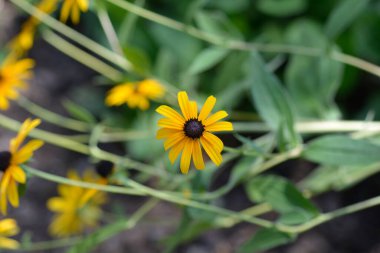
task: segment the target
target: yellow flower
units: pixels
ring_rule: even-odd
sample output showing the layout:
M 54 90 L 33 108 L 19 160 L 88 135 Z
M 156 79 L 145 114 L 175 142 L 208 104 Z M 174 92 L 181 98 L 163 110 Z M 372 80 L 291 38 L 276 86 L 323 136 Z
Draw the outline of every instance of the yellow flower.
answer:
M 13 55 L 14 53 L 15 57 L 20 57 L 24 55 L 28 51 L 32 48 L 37 27 L 40 22 L 39 20 L 32 16 L 31 16 L 22 25 L 20 33 L 11 41 L 9 46 Z M 57 6 L 58 0 L 43 0 L 35 7 L 39 10 L 48 14 L 53 13 Z
M 64 237 L 83 232 L 87 228 L 95 227 L 97 225 L 102 213 L 100 206 L 106 202 L 106 193 L 93 189 L 87 189 L 75 186 L 60 184 L 58 188 L 59 197 L 54 197 L 49 199 L 47 205 L 49 210 L 56 213 L 56 214 L 49 228 L 49 232 L 53 235 L 59 237 Z M 92 170 L 86 170 L 82 180 L 76 172 L 72 170 L 68 172 L 68 178 L 72 180 L 103 184 L 107 183 L 105 178 L 100 178 L 100 180 Z
M 34 65 L 34 61 L 31 59 L 24 59 L 18 60 L 14 59 L 10 54 L 0 66 L 0 110 L 4 110 L 8 109 L 9 105 L 8 99 L 14 100 L 18 98 L 19 94 L 17 89 L 22 89 L 27 87 L 26 80 L 32 77 L 32 73 L 31 69 Z
M 182 173 L 187 174 L 190 166 L 191 156 L 196 169 L 200 170 L 204 168 L 204 164 L 201 147 L 201 144 L 210 158 L 216 165 L 220 165 L 222 161 L 221 153 L 223 149 L 223 142 L 211 132 L 226 131 L 232 131 L 233 127 L 231 123 L 226 121 L 218 121 L 229 115 L 224 111 L 219 111 L 209 116 L 216 102 L 215 96 L 209 96 L 199 114 L 196 102 L 189 100 L 186 92 L 182 91 L 178 93 L 178 100 L 182 115 L 170 107 L 165 105 L 160 106 L 156 111 L 167 118 L 158 120 L 158 126 L 163 127 L 157 131 L 157 139 L 167 139 L 164 143 L 165 150 L 171 149 L 169 153 L 169 158 L 172 164 L 182 151 L 180 167 Z
M 80 11 L 85 12 L 87 12 L 89 5 L 89 1 L 87 0 L 64 0 L 61 11 L 60 15 L 60 19 L 62 22 L 66 22 L 69 16 L 71 16 L 71 20 L 74 24 L 78 24 L 80 20 Z
M 25 146 L 21 147 L 21 145 L 30 131 L 40 124 L 40 120 L 38 119 L 33 120 L 27 119 L 22 125 L 17 136 L 10 141 L 9 151 L 4 151 L 0 152 L 0 169 L 3 173 L 0 182 L 0 200 L 1 212 L 5 215 L 7 212 L 7 198 L 13 207 L 19 207 L 19 203 L 18 188 L 17 190 L 18 183 L 24 184 L 26 181 L 26 175 L 20 165 L 28 161 L 32 156 L 34 151 L 41 147 L 43 145 L 43 141 L 39 140 L 30 140 Z
M 150 104 L 149 101 L 163 97 L 165 90 L 161 84 L 155 80 L 151 79 L 147 79 L 140 82 L 131 82 L 125 83 L 118 85 L 109 91 L 106 100 L 106 104 L 109 106 L 118 106 L 127 103 L 130 108 L 134 108 L 138 107 L 142 110 L 148 109 Z
M 16 241 L 12 239 L 8 238 L 8 237 L 16 235 L 19 231 L 19 229 L 14 219 L 4 219 L 0 221 L 0 250 L 1 248 L 12 249 L 16 249 L 19 247 L 19 243 Z

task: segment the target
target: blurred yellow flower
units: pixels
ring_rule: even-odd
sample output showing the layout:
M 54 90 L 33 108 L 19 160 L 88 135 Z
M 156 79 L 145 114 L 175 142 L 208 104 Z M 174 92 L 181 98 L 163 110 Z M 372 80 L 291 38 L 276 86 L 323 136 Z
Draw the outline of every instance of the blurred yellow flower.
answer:
M 8 238 L 9 237 L 16 235 L 19 231 L 19 229 L 14 219 L 2 219 L 4 220 L 0 220 L 0 250 L 1 248 L 10 249 L 16 249 L 19 247 L 19 243 L 15 240 Z
M 130 82 L 121 84 L 116 86 L 109 91 L 105 102 L 109 106 L 118 106 L 127 103 L 130 108 L 134 108 L 138 107 L 142 110 L 148 109 L 150 105 L 149 100 L 157 99 L 163 97 L 165 90 L 163 86 L 157 81 L 152 79 L 147 79 L 140 82 Z
M 14 38 L 11 41 L 9 46 L 12 54 L 16 57 L 20 57 L 24 55 L 32 48 L 37 27 L 40 22 L 39 20 L 32 16 L 31 16 L 22 25 L 20 33 Z M 56 8 L 59 0 L 43 0 L 35 7 L 39 10 L 48 14 L 53 13 Z
M 27 87 L 26 80 L 31 78 L 32 74 L 31 70 L 34 65 L 34 61 L 28 58 L 19 60 L 14 59 L 10 54 L 3 62 L 0 66 L 0 110 L 5 110 L 9 108 L 9 99 L 14 100 L 18 98 L 19 94 L 17 89 L 22 89 Z
M 87 0 L 63 0 L 63 3 L 60 15 L 60 19 L 62 22 L 66 22 L 69 16 L 71 16 L 71 20 L 74 24 L 78 24 L 80 20 L 80 11 L 85 12 L 87 12 L 89 7 L 89 1 Z
M 54 197 L 49 199 L 47 205 L 49 210 L 56 213 L 52 222 L 49 228 L 49 232 L 53 235 L 59 237 L 64 237 L 83 232 L 87 228 L 91 228 L 97 225 L 102 213 L 100 206 L 106 202 L 106 193 L 93 189 L 87 189 L 75 186 L 60 184 L 58 188 L 59 197 Z M 102 184 L 106 184 L 107 180 L 103 178 L 99 178 L 92 170 L 87 170 L 84 172 L 83 179 L 74 171 L 70 170 L 67 177 L 72 180 L 73 180 Z
M 209 96 L 199 114 L 196 101 L 189 101 L 187 94 L 184 90 L 178 93 L 178 100 L 182 115 L 170 107 L 165 105 L 160 106 L 156 111 L 160 114 L 166 117 L 158 121 L 158 125 L 162 128 L 157 131 L 157 139 L 167 139 L 164 143 L 165 150 L 171 149 L 169 153 L 169 158 L 172 164 L 182 151 L 180 167 L 182 173 L 187 174 L 190 166 L 192 156 L 195 167 L 200 170 L 204 168 L 204 164 L 201 147 L 201 144 L 210 158 L 216 165 L 220 165 L 222 161 L 221 153 L 224 146 L 223 142 L 211 132 L 226 131 L 232 131 L 233 127 L 231 123 L 226 121 L 218 121 L 229 115 L 224 111 L 219 111 L 209 116 L 216 102 L 215 96 Z
M 39 140 L 32 140 L 22 147 L 21 146 L 29 132 L 40 124 L 40 120 L 38 119 L 33 120 L 27 119 L 22 125 L 17 136 L 10 141 L 9 151 L 4 151 L 0 152 L 0 169 L 3 173 L 0 182 L 0 200 L 1 212 L 5 215 L 7 212 L 7 198 L 13 207 L 19 207 L 18 183 L 24 184 L 26 181 L 26 175 L 20 165 L 28 161 L 32 156 L 34 151 L 41 147 L 43 145 L 43 141 Z

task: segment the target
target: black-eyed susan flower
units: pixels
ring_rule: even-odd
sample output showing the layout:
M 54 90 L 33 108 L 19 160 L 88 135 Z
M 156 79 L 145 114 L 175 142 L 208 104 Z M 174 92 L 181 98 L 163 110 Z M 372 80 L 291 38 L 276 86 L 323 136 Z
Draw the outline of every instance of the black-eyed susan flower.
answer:
M 59 237 L 65 237 L 71 235 L 82 233 L 87 228 L 91 228 L 97 226 L 102 213 L 100 206 L 106 202 L 106 193 L 93 189 L 87 189 L 76 186 L 62 184 L 58 186 L 58 192 L 60 196 L 49 199 L 47 205 L 49 210 L 56 213 L 52 222 L 49 228 L 49 232 L 53 235 Z M 87 170 L 84 172 L 83 179 L 74 171 L 70 170 L 67 177 L 72 180 L 103 184 L 105 179 L 100 179 L 94 172 L 93 170 Z
M 19 229 L 15 220 L 13 219 L 8 219 L 10 218 L 6 219 L 0 220 L 0 249 L 17 249 L 19 246 L 19 244 L 16 240 L 8 238 L 15 235 L 19 233 Z
M 200 170 L 204 168 L 204 164 L 201 146 L 203 147 L 209 157 L 216 165 L 220 165 L 222 161 L 221 153 L 224 146 L 223 142 L 211 132 L 226 131 L 232 131 L 233 127 L 231 123 L 226 121 L 218 121 L 229 115 L 224 111 L 219 111 L 211 115 L 210 114 L 216 102 L 215 96 L 209 96 L 199 114 L 196 102 L 189 100 L 186 92 L 182 91 L 178 93 L 178 100 L 182 115 L 170 107 L 165 105 L 160 106 L 156 111 L 160 114 L 166 117 L 158 121 L 158 125 L 162 128 L 157 131 L 157 139 L 166 139 L 164 146 L 165 150 L 170 149 L 169 158 L 172 164 L 182 151 L 180 166 L 181 172 L 185 174 L 188 172 L 192 157 L 195 168 Z
M 20 57 L 24 55 L 32 48 L 37 27 L 41 21 L 32 16 L 24 22 L 19 33 L 16 37 L 12 39 L 9 46 L 12 52 L 16 57 Z M 56 8 L 59 0 L 42 0 L 37 4 L 36 8 L 41 11 L 48 14 L 53 13 Z
M 89 7 L 89 1 L 87 0 L 63 0 L 63 2 L 62 7 L 60 15 L 60 19 L 62 22 L 66 22 L 70 15 L 71 19 L 71 20 L 74 24 L 78 24 L 80 20 L 80 12 L 87 12 Z
M 9 100 L 13 100 L 17 99 L 19 95 L 18 90 L 23 89 L 27 87 L 26 81 L 31 78 L 32 74 L 31 70 L 34 65 L 34 61 L 31 59 L 23 59 L 19 60 L 15 59 L 12 55 L 8 55 L 8 57 L 4 60 L 0 66 L 0 110 L 5 110 L 9 108 Z
M 2 172 L 2 176 L 0 180 L 0 202 L 1 212 L 5 215 L 7 212 L 7 198 L 13 207 L 19 207 L 18 183 L 24 184 L 26 181 L 26 174 L 20 166 L 31 158 L 34 151 L 41 147 L 43 145 L 43 141 L 39 140 L 32 140 L 23 146 L 21 146 L 29 132 L 40 124 L 40 120 L 38 119 L 33 120 L 27 119 L 22 125 L 17 136 L 10 141 L 9 151 L 4 151 L 0 152 L 0 171 Z
M 149 100 L 159 99 L 164 96 L 165 91 L 164 87 L 157 81 L 153 79 L 148 79 L 138 82 L 129 82 L 118 85 L 109 91 L 105 101 L 108 106 L 119 106 L 125 103 L 131 108 L 140 108 L 141 110 L 145 110 L 149 108 L 150 104 Z

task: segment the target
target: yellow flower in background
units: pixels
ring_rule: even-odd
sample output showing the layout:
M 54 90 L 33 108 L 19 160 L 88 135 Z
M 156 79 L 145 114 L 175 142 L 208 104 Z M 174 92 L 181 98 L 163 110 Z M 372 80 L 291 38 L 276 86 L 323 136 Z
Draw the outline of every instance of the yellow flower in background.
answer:
M 108 106 L 119 106 L 125 103 L 131 108 L 135 108 L 137 107 L 142 110 L 145 110 L 149 108 L 150 104 L 149 100 L 152 100 L 161 98 L 164 96 L 165 90 L 163 86 L 157 81 L 152 79 L 147 79 L 140 82 L 130 82 L 121 84 L 116 86 L 110 90 L 107 96 L 105 101 Z
M 8 238 L 9 237 L 16 235 L 19 231 L 19 229 L 15 220 L 13 219 L 2 219 L 4 220 L 0 220 L 0 250 L 1 248 L 10 249 L 16 249 L 19 247 L 19 243 L 15 240 Z
M 193 158 L 193 162 L 196 168 L 200 170 L 204 168 L 204 164 L 201 147 L 202 145 L 210 159 L 217 165 L 220 165 L 222 161 L 221 153 L 224 146 L 223 142 L 211 132 L 226 131 L 232 131 L 233 127 L 231 123 L 226 121 L 218 121 L 229 115 L 224 111 L 219 111 L 211 115 L 210 114 L 216 102 L 215 96 L 209 96 L 199 114 L 196 102 L 189 100 L 186 92 L 182 91 L 178 93 L 178 100 L 182 115 L 170 107 L 165 105 L 160 106 L 156 111 L 160 114 L 166 117 L 158 121 L 158 125 L 162 128 L 157 131 L 157 139 L 166 139 L 164 146 L 165 150 L 171 149 L 169 153 L 169 158 L 172 164 L 182 151 L 180 167 L 182 173 L 187 174 L 190 166 L 191 158 Z
M 26 81 L 32 77 L 32 69 L 34 65 L 34 61 L 28 58 L 19 60 L 14 59 L 10 54 L 0 66 L 0 110 L 5 110 L 9 108 L 9 104 L 8 100 L 13 100 L 17 99 L 19 95 L 18 90 L 21 89 L 28 87 Z
M 24 184 L 26 181 L 26 175 L 20 165 L 28 161 L 32 156 L 34 151 L 41 147 L 43 145 L 43 141 L 39 140 L 32 140 L 22 147 L 22 144 L 29 133 L 32 130 L 40 124 L 40 120 L 38 119 L 33 120 L 27 119 L 22 125 L 17 136 L 10 141 L 9 151 L 4 151 L 0 152 L 0 170 L 3 174 L 0 180 L 0 201 L 1 211 L 5 216 L 7 212 L 7 198 L 13 207 L 19 207 L 18 183 Z
M 49 199 L 47 205 L 49 210 L 56 213 L 52 222 L 49 228 L 49 232 L 53 235 L 59 237 L 64 237 L 83 232 L 87 228 L 91 228 L 97 226 L 102 213 L 100 206 L 106 202 L 106 193 L 93 189 L 87 189 L 75 186 L 60 184 L 58 188 L 59 197 L 54 197 Z M 83 179 L 74 171 L 72 170 L 68 172 L 68 179 L 94 183 L 105 184 L 106 182 L 105 178 L 100 178 L 91 170 L 84 171 Z
M 9 46 L 12 54 L 16 57 L 20 57 L 24 55 L 32 48 L 34 41 L 36 30 L 40 22 L 39 20 L 32 16 L 31 16 L 22 25 L 20 33 L 14 38 L 11 41 Z M 53 13 L 56 8 L 59 0 L 43 0 L 35 7 L 39 10 L 48 14 Z
M 78 24 L 80 20 L 80 12 L 87 12 L 89 7 L 89 1 L 87 0 L 63 0 L 63 3 L 60 15 L 60 19 L 62 22 L 66 22 L 69 17 L 70 16 L 71 16 L 71 20 L 74 24 Z

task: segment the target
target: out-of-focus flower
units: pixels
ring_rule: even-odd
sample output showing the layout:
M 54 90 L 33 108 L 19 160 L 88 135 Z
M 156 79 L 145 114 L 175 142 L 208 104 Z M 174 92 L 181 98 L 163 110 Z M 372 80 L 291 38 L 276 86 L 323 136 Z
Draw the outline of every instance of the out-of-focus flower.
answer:
M 7 249 L 16 249 L 19 247 L 19 243 L 15 240 L 8 238 L 9 237 L 16 235 L 19 231 L 19 229 L 15 220 L 13 219 L 8 219 L 10 218 L 6 219 L 0 220 L 0 248 Z
M 9 45 L 12 54 L 17 58 L 23 56 L 32 48 L 34 41 L 36 30 L 40 22 L 39 20 L 32 16 L 24 22 L 19 33 L 16 37 L 12 39 Z M 54 12 L 58 4 L 58 0 L 43 0 L 35 7 L 39 10 L 48 14 Z
M 63 3 L 60 15 L 60 19 L 62 22 L 66 22 L 70 15 L 71 19 L 71 20 L 74 24 L 78 24 L 80 20 L 80 12 L 88 12 L 89 2 L 88 0 L 63 0 Z
M 178 93 L 178 100 L 182 115 L 170 107 L 165 105 L 160 106 L 156 111 L 160 114 L 166 117 L 158 121 L 158 125 L 162 128 L 157 131 L 157 139 L 166 139 L 164 146 L 165 150 L 171 149 L 169 153 L 169 158 L 172 164 L 182 151 L 180 167 L 182 173 L 187 174 L 189 169 L 191 157 L 196 168 L 200 170 L 204 168 L 204 164 L 201 147 L 202 145 L 210 158 L 216 165 L 220 165 L 222 161 L 221 153 L 224 146 L 223 142 L 211 132 L 226 131 L 232 131 L 233 127 L 231 123 L 226 121 L 218 121 L 229 115 L 224 111 L 219 111 L 209 116 L 216 102 L 215 96 L 209 96 L 199 114 L 196 102 L 189 100 L 186 92 L 182 91 Z
M 100 206 L 106 202 L 106 193 L 93 189 L 87 189 L 76 186 L 62 184 L 58 186 L 58 192 L 60 196 L 51 198 L 48 201 L 47 205 L 49 210 L 56 213 L 56 214 L 49 228 L 49 232 L 53 235 L 59 237 L 64 237 L 83 232 L 87 228 L 91 228 L 97 225 L 102 213 Z M 84 172 L 83 179 L 74 171 L 70 170 L 67 177 L 72 180 L 103 184 L 107 182 L 103 178 L 101 179 L 91 170 L 87 170 Z
M 112 89 L 109 92 L 106 99 L 106 104 L 109 106 L 118 106 L 126 103 L 130 108 L 134 108 L 138 107 L 142 110 L 148 109 L 150 105 L 149 100 L 159 99 L 164 96 L 165 91 L 164 87 L 157 81 L 152 79 L 147 79 L 140 82 L 130 82 L 121 84 L 116 86 Z
M 41 121 L 38 119 L 32 120 L 27 118 L 22 125 L 17 136 L 10 141 L 9 151 L 4 151 L 0 152 L 0 171 L 3 172 L 0 182 L 0 200 L 1 212 L 5 215 L 7 212 L 7 198 L 13 207 L 19 207 L 18 183 L 24 184 L 26 181 L 26 175 L 20 165 L 28 161 L 32 156 L 34 151 L 41 147 L 43 145 L 43 141 L 39 140 L 32 140 L 23 146 L 21 146 L 29 132 L 39 125 Z
M 17 99 L 19 95 L 18 90 L 21 89 L 28 87 L 26 81 L 32 77 L 32 69 L 34 65 L 34 61 L 28 58 L 19 60 L 14 59 L 10 54 L 3 62 L 0 66 L 0 110 L 5 110 L 9 108 L 9 100 L 13 100 Z

